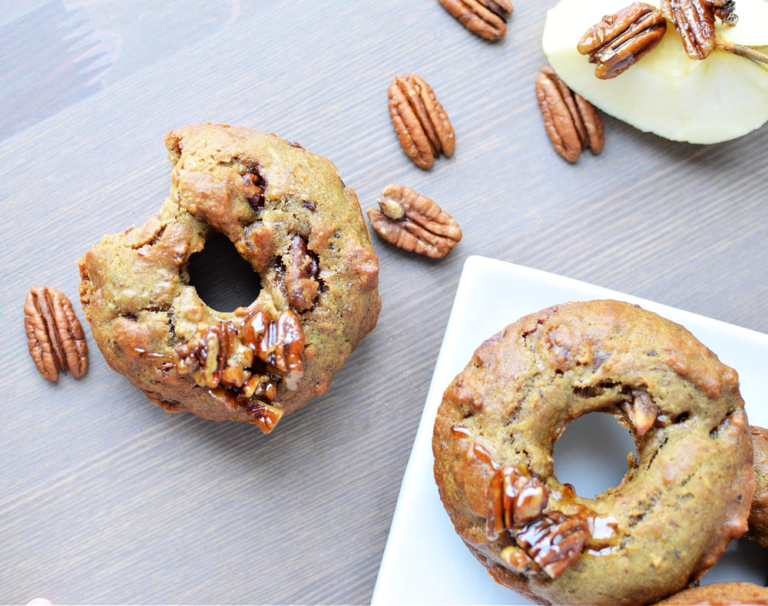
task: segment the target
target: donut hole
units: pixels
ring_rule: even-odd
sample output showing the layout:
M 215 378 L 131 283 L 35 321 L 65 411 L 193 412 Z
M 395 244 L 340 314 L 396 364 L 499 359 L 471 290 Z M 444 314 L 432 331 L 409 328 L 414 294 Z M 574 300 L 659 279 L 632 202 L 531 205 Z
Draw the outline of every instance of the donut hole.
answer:
M 261 279 L 248 262 L 241 257 L 232 243 L 225 235 L 216 233 L 208 239 L 203 250 L 191 256 L 188 265 L 190 285 L 194 286 L 203 302 L 216 311 L 227 313 L 232 312 L 239 307 L 247 307 L 257 298 L 261 290 Z
M 619 484 L 629 470 L 627 458 L 629 452 L 637 459 L 635 444 L 630 432 L 621 426 L 613 415 L 602 413 L 592 413 L 583 416 L 570 423 L 554 447 L 555 472 L 559 482 L 572 484 L 578 495 L 584 498 L 592 498 Z

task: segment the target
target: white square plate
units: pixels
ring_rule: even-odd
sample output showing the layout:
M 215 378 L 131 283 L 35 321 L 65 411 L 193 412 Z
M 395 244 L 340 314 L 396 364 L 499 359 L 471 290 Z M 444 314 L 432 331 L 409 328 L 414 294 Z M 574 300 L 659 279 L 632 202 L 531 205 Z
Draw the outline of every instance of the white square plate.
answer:
M 440 501 L 432 470 L 433 460 L 431 441 L 435 417 L 445 389 L 468 362 L 473 352 L 483 341 L 522 316 L 562 302 L 611 298 L 635 303 L 683 325 L 739 373 L 750 424 L 768 427 L 768 403 L 764 383 L 768 361 L 768 335 L 763 334 L 563 277 L 482 257 L 470 257 L 465 264 L 410 459 L 407 466 L 371 604 L 531 604 L 523 598 L 503 587 L 496 585 L 458 537 Z M 764 585 L 768 577 L 768 560 L 765 550 L 745 539 L 733 543 L 720 561 L 703 579 L 704 584 L 726 581 L 749 581 Z

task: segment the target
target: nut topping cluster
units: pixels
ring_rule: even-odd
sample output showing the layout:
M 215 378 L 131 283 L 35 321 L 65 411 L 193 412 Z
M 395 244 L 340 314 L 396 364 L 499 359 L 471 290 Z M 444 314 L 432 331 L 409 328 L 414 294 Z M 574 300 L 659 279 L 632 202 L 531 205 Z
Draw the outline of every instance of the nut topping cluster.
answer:
M 737 25 L 739 17 L 735 13 L 736 4 L 734 0 L 716 0 L 714 3 L 714 10 L 715 16 L 728 26 L 733 26 Z M 664 4 L 664 0 L 662 0 L 662 5 Z
M 70 301 L 65 294 L 56 289 L 43 286 L 35 286 L 29 291 L 24 304 L 25 326 L 29 351 L 38 370 L 48 381 L 57 381 L 60 372 L 65 373 L 69 371 L 75 377 L 81 377 L 88 369 L 88 351 L 83 329 L 75 314 Z
M 557 152 L 567 161 L 572 163 L 577 162 L 583 149 L 589 149 L 597 156 L 604 148 L 604 127 L 599 113 L 590 103 L 574 92 L 561 80 L 550 66 L 544 66 L 536 79 L 536 92 L 548 134 Z
M 389 185 L 382 190 L 383 199 L 378 200 L 380 209 L 370 207 L 367 211 L 373 230 L 385 240 L 405 250 L 425 255 L 432 258 L 444 258 L 462 238 L 462 232 L 457 222 L 431 199 L 403 186 Z
M 602 80 L 614 78 L 628 69 L 659 44 L 666 33 L 667 23 L 662 11 L 648 4 L 636 2 L 613 15 L 605 16 L 600 22 L 589 29 L 578 43 L 577 48 L 581 54 L 588 55 L 591 63 L 596 64 L 595 75 Z
M 286 271 L 285 280 L 290 305 L 295 309 L 301 312 L 310 310 L 318 296 L 320 284 L 317 278 L 319 274 L 319 267 L 317 259 L 308 253 L 306 240 L 298 235 L 292 239 L 288 254 L 284 261 Z
M 485 447 L 475 442 L 467 428 L 460 426 L 454 426 L 451 433 L 455 439 L 469 441 L 467 460 L 479 460 L 493 470 L 488 490 L 488 512 L 486 516 L 486 535 L 489 541 L 497 541 L 505 530 L 515 541 L 515 545 L 504 547 L 500 555 L 510 569 L 519 574 L 536 573 L 542 571 L 552 579 L 556 579 L 572 564 L 578 559 L 592 537 L 590 519 L 594 517 L 591 511 L 582 507 L 577 514 L 567 515 L 559 511 L 544 512 L 549 504 L 549 491 L 537 475 L 525 470 L 511 466 L 499 466 Z
M 490 541 L 497 540 L 505 529 L 511 533 L 521 551 L 508 550 L 502 556 L 517 573 L 542 570 L 552 579 L 558 578 L 580 555 L 591 537 L 588 518 L 582 515 L 568 516 L 558 511 L 544 512 L 548 504 L 549 496 L 546 488 L 536 475 L 529 476 L 512 467 L 505 466 L 496 470 L 491 480 L 489 513 L 486 519 L 486 533 Z
M 232 410 L 242 407 L 247 409 L 256 423 L 268 434 L 282 416 L 282 409 L 273 404 L 277 394 L 276 381 L 282 379 L 288 389 L 295 390 L 303 374 L 304 335 L 297 314 L 288 309 L 275 317 L 262 310 L 250 312 L 241 322 L 236 318 L 208 326 L 201 326 L 197 337 L 177 348 L 174 356 L 179 374 L 190 374 L 198 385 L 209 389 L 211 394 Z
M 489 40 L 498 40 L 504 37 L 507 31 L 506 19 L 512 14 L 514 9 L 511 0 L 439 0 L 446 10 L 470 31 Z
M 582 54 L 589 55 L 590 62 L 597 64 L 595 75 L 602 79 L 614 78 L 625 71 L 658 45 L 666 33 L 667 20 L 673 23 L 680 36 L 687 55 L 694 60 L 705 60 L 718 44 L 715 27 L 715 18 L 719 19 L 726 25 L 733 26 L 738 22 L 735 0 L 661 0 L 661 8 L 657 9 L 651 5 L 637 2 L 613 15 L 605 16 L 603 20 L 588 30 L 578 44 L 577 49 Z M 733 48 L 724 43 L 721 48 L 760 62 L 766 62 L 766 57 L 760 53 L 750 53 L 743 47 Z
M 388 90 L 390 115 L 401 146 L 416 165 L 425 170 L 432 167 L 435 160 L 441 153 L 449 157 L 455 152 L 455 133 L 446 113 L 437 99 L 433 90 L 424 80 L 414 73 L 407 76 L 396 75 Z

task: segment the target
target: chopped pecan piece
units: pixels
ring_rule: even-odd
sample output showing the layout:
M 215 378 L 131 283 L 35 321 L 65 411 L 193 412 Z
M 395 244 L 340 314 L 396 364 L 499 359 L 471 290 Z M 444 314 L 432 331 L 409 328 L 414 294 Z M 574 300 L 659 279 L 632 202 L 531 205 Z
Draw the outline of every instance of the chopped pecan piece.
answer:
M 453 438 L 460 439 L 469 439 L 471 436 L 471 432 L 467 428 L 458 425 L 454 425 L 451 429 L 451 434 Z
M 504 37 L 507 31 L 506 19 L 513 13 L 513 6 L 510 0 L 439 0 L 446 10 L 470 31 L 489 40 L 498 40 Z
M 405 250 L 422 254 L 432 258 L 444 258 L 462 238 L 462 232 L 457 222 L 447 212 L 442 210 L 433 200 L 410 189 L 399 185 L 388 185 L 382 190 L 383 200 L 378 200 L 380 209 L 370 207 L 367 211 L 373 230 L 385 240 Z
M 601 79 L 610 79 L 620 75 L 658 45 L 666 33 L 667 23 L 661 11 L 648 4 L 636 2 L 615 14 L 606 16 L 597 24 L 590 28 L 579 41 L 577 48 L 580 53 L 589 56 L 589 62 L 596 64 L 595 75 Z
M 390 115 L 401 146 L 416 165 L 423 169 L 430 169 L 441 152 L 446 156 L 451 156 L 455 150 L 455 134 L 447 115 L 442 106 L 437 100 L 434 91 L 425 81 L 413 73 L 407 76 L 396 75 L 388 90 Z
M 518 481 L 508 486 L 505 483 L 505 522 L 510 522 L 516 527 L 532 522 L 540 516 L 548 504 L 548 492 L 542 482 L 536 476 L 523 482 Z M 506 512 L 513 511 L 511 516 Z
M 533 523 L 514 533 L 517 543 L 550 578 L 555 579 L 561 575 L 569 566 L 579 558 L 590 537 L 589 525 L 587 519 L 579 516 L 568 516 L 556 510 L 543 515 Z
M 680 35 L 686 52 L 691 59 L 698 60 L 706 59 L 715 47 L 715 16 L 728 25 L 735 25 L 738 21 L 738 17 L 735 13 L 735 2 L 722 0 L 661 0 L 661 9 L 665 17 L 672 22 Z
M 317 297 L 320 284 L 317 279 L 319 272 L 317 260 L 308 253 L 306 240 L 298 235 L 292 239 L 288 253 L 284 258 L 284 264 L 286 269 L 285 280 L 290 306 L 299 311 L 306 311 L 311 309 Z
M 303 354 L 305 342 L 304 335 L 297 315 L 292 310 L 286 310 L 280 314 L 276 322 L 270 319 L 264 311 L 258 311 L 246 318 L 242 341 L 255 349 L 255 355 L 268 365 L 269 369 L 283 378 L 288 389 L 295 390 L 300 380 L 303 376 Z
M 238 329 L 232 321 L 226 321 L 210 326 L 202 326 L 197 338 L 178 347 L 175 358 L 177 369 L 180 374 L 191 374 L 198 385 L 208 388 L 228 387 L 239 388 L 250 378 L 250 371 L 254 358 L 254 352 L 240 340 Z
M 69 372 L 76 377 L 80 377 L 86 372 L 88 365 L 88 354 L 84 331 L 76 316 L 69 299 L 59 290 L 42 286 L 34 286 L 28 293 L 24 304 L 25 324 L 29 351 L 38 370 L 48 381 L 56 381 L 60 372 Z
M 260 403 L 248 409 L 249 416 L 254 420 L 252 422 L 259 426 L 264 434 L 269 434 L 281 419 L 284 413 L 283 409 L 267 404 Z
M 221 387 L 217 387 L 207 390 L 209 394 L 220 402 L 228 410 L 233 412 L 237 410 L 238 406 L 238 402 L 237 395 L 232 391 Z
M 556 150 L 563 158 L 572 163 L 578 161 L 583 149 L 589 149 L 595 154 L 600 154 L 604 146 L 604 129 L 602 120 L 598 112 L 590 103 L 574 92 L 561 80 L 550 66 L 544 66 L 536 79 L 536 90 L 547 132 Z
M 257 310 L 244 315 L 236 312 L 235 318 L 209 326 L 201 326 L 197 337 L 178 347 L 175 353 L 176 366 L 179 374 L 190 374 L 198 385 L 204 388 L 230 411 L 242 406 L 265 433 L 269 433 L 284 413 L 274 402 L 277 396 L 276 381 L 282 379 L 288 389 L 295 390 L 304 373 L 303 358 L 305 339 L 298 316 L 291 310 L 284 311 L 275 318 L 264 310 Z
M 258 167 L 254 167 L 251 171 L 243 175 L 244 187 L 243 186 L 244 195 L 254 211 L 260 210 L 265 205 L 265 184 L 263 179 L 258 171 Z
M 547 506 L 549 498 L 547 489 L 537 476 L 529 476 L 510 466 L 503 466 L 496 470 L 491 480 L 489 492 L 490 500 L 486 531 L 489 539 L 494 540 L 505 530 L 524 526 L 539 518 Z

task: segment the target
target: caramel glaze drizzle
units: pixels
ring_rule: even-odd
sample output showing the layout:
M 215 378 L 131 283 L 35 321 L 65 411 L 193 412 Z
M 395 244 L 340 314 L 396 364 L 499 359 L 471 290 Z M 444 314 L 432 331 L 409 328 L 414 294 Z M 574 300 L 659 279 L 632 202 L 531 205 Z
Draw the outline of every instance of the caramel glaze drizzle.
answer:
M 147 352 L 140 348 L 133 348 L 143 358 L 158 358 L 172 361 L 180 374 L 192 376 L 196 383 L 232 413 L 243 407 L 250 418 L 265 434 L 271 432 L 285 413 L 276 401 L 278 381 L 283 380 L 288 390 L 295 390 L 304 373 L 303 358 L 305 338 L 298 316 L 291 310 L 284 311 L 276 318 L 264 310 L 249 312 L 238 327 L 235 319 L 199 326 L 197 337 L 176 348 L 173 356 Z
M 488 513 L 486 517 L 486 535 L 489 541 L 497 541 L 505 530 L 515 540 L 516 546 L 510 546 L 502 550 L 501 557 L 513 571 L 521 574 L 542 571 L 553 579 L 559 577 L 571 564 L 577 560 L 591 539 L 604 541 L 613 535 L 617 522 L 614 517 L 600 518 L 588 508 L 576 503 L 578 513 L 567 515 L 560 511 L 545 511 L 549 503 L 549 492 L 539 476 L 521 467 L 501 466 L 494 462 L 489 450 L 473 440 L 467 451 L 467 462 L 477 459 L 494 470 L 490 483 Z M 451 428 L 451 435 L 456 439 L 472 439 L 471 431 L 464 427 L 456 425 Z M 576 495 L 571 485 L 565 485 L 567 495 L 557 495 L 566 499 Z M 598 551 L 590 550 L 591 555 L 603 555 L 605 548 Z

